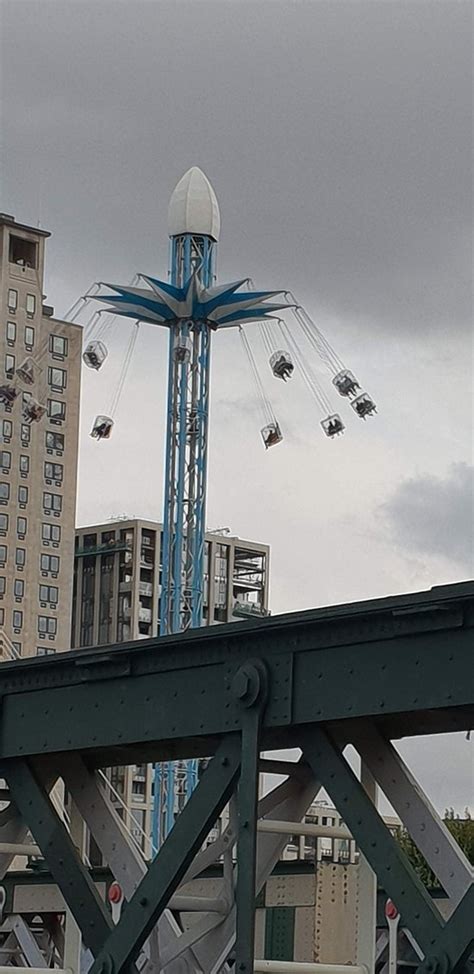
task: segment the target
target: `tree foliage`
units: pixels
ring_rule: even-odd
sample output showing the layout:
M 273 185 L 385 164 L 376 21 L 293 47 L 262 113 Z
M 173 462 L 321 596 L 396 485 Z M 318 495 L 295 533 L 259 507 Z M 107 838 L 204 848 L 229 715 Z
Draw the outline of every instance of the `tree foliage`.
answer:
M 443 819 L 447 827 L 470 863 L 474 865 L 474 820 L 467 808 L 463 817 L 455 814 L 453 809 L 446 809 Z M 422 882 L 426 887 L 433 888 L 442 886 L 406 830 L 402 827 L 397 834 L 397 838 L 401 846 Z

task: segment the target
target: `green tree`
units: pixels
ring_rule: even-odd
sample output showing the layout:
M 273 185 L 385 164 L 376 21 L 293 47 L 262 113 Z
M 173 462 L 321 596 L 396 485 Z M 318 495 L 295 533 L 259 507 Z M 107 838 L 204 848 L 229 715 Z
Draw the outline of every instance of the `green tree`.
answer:
M 466 808 L 463 817 L 455 814 L 451 807 L 445 811 L 444 822 L 470 863 L 474 865 L 474 820 Z M 406 830 L 402 827 L 397 834 L 397 839 L 423 884 L 427 887 L 441 887 L 440 883 Z

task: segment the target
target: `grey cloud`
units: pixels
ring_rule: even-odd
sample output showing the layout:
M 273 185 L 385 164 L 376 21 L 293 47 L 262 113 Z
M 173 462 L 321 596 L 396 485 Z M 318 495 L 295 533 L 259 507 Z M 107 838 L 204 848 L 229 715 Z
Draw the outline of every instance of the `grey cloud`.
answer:
M 397 488 L 390 499 L 382 505 L 381 512 L 387 521 L 397 545 L 420 555 L 442 556 L 456 563 L 462 571 L 472 572 L 474 549 L 473 519 L 474 485 L 474 468 L 465 463 L 454 463 L 444 478 L 426 474 L 403 481 Z
M 223 210 L 222 274 L 251 273 L 265 283 L 290 285 L 314 306 L 367 323 L 366 329 L 409 329 L 412 335 L 465 325 L 470 311 L 470 270 L 468 223 L 470 208 L 470 4 L 394 2 L 213 2 L 115 2 L 3 0 L 3 130 L 9 153 L 3 187 L 16 200 L 44 198 L 42 220 L 57 233 L 50 247 L 62 247 L 70 262 L 91 276 L 108 271 L 107 263 L 121 271 L 127 250 L 132 265 L 151 270 L 166 232 L 166 203 L 175 181 L 190 164 L 202 165 L 215 185 Z M 93 224 L 95 242 L 84 246 Z

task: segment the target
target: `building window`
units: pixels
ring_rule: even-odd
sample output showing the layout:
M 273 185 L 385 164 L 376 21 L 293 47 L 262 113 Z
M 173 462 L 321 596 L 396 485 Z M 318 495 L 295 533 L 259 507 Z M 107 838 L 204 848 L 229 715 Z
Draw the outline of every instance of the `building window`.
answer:
M 67 385 L 67 370 L 56 367 L 48 367 L 48 382 L 53 391 L 61 391 L 65 389 Z
M 215 545 L 215 595 L 214 618 L 217 621 L 226 621 L 227 616 L 228 594 L 229 578 L 228 574 L 229 552 L 229 545 L 219 544 Z
M 18 567 L 24 567 L 26 560 L 26 549 L 21 547 L 17 547 L 15 555 L 15 562 Z
M 27 531 L 27 519 L 20 515 L 17 519 L 17 533 L 19 537 L 24 537 Z
M 23 579 L 14 579 L 14 594 L 15 598 L 19 599 L 23 598 L 24 594 L 24 586 L 25 584 Z
M 7 354 L 5 357 L 5 371 L 6 377 L 10 379 L 14 377 L 15 371 L 15 356 L 11 354 Z
M 11 452 L 2 450 L 0 452 L 0 466 L 4 472 L 6 472 L 11 469 Z
M 53 356 L 57 356 L 63 358 L 67 356 L 68 348 L 68 340 L 62 336 L 51 334 L 49 341 L 49 347 L 50 351 Z
M 44 603 L 57 604 L 58 600 L 58 596 L 59 590 L 57 586 L 39 585 L 39 602 Z
M 20 455 L 19 465 L 19 469 L 21 474 L 25 475 L 29 473 L 30 465 L 30 459 L 28 455 Z
M 112 609 L 112 604 L 114 584 L 114 576 L 113 572 L 115 559 L 113 554 L 109 555 L 103 555 L 100 560 L 100 580 L 99 603 L 99 627 L 98 640 L 99 644 L 105 644 L 112 641 L 113 636 L 112 631 L 113 618 Z M 102 543 L 107 543 L 102 534 Z M 114 540 L 111 537 L 109 541 Z
M 10 233 L 9 238 L 9 262 L 22 266 L 34 269 L 37 267 L 37 242 L 25 239 Z
M 45 435 L 45 441 L 46 449 L 50 451 L 54 450 L 59 452 L 64 450 L 64 445 L 65 439 L 64 434 L 58 433 L 54 431 L 47 431 Z
M 18 503 L 21 505 L 26 505 L 28 502 L 29 491 L 28 487 L 20 485 L 18 488 Z
M 60 558 L 56 555 L 41 554 L 40 559 L 40 566 L 41 572 L 46 573 L 51 573 L 55 575 L 59 572 Z
M 6 562 L 7 558 L 7 546 L 3 544 L 0 544 L 0 563 L 4 564 Z
M 42 523 L 42 538 L 43 542 L 48 542 L 59 543 L 61 538 L 61 528 L 59 525 L 47 523 Z
M 24 333 L 24 342 L 27 350 L 31 350 L 33 348 L 35 337 L 35 329 L 31 326 L 26 326 Z
M 44 464 L 44 477 L 48 482 L 53 480 L 57 483 L 62 482 L 63 478 L 63 465 L 58 463 L 46 462 Z
M 60 421 L 65 420 L 66 412 L 66 404 L 60 401 L 52 399 L 48 399 L 48 417 L 53 421 Z
M 5 533 L 8 529 L 8 525 L 9 515 L 4 513 L 0 513 L 0 532 Z
M 132 797 L 134 801 L 140 802 L 144 802 L 146 797 L 146 782 L 142 781 L 134 780 L 132 782 Z
M 16 340 L 16 323 L 12 321 L 7 321 L 7 327 L 6 332 L 7 342 L 10 344 L 14 344 Z
M 56 649 L 53 647 L 52 647 L 41 646 L 37 647 L 37 656 L 44 656 L 51 655 L 56 653 Z
M 0 482 L 0 501 L 8 501 L 10 494 L 10 485 L 5 482 Z
M 42 634 L 56 635 L 57 631 L 57 620 L 53 617 L 40 615 L 38 618 L 38 632 Z
M 0 625 L 2 625 L 3 627 L 4 621 L 4 615 L 5 611 L 2 607 L 0 610 Z
M 26 446 L 29 445 L 31 437 L 31 427 L 27 424 L 21 424 L 21 438 L 22 446 Z
M 33 317 L 35 313 L 36 309 L 36 298 L 34 294 L 27 294 L 26 299 L 26 312 L 28 317 Z
M 4 441 L 9 441 L 12 435 L 13 431 L 13 426 L 11 420 L 3 420 L 2 427 L 2 435 Z
M 23 612 L 20 610 L 13 610 L 12 616 L 13 630 L 21 630 L 23 623 Z
M 2 598 L 6 591 L 6 577 L 4 576 L 0 576 L 0 598 L 1 596 Z
M 79 646 L 84 647 L 93 645 L 94 637 L 93 627 L 94 621 L 96 564 L 96 560 L 95 556 L 86 556 L 83 561 L 82 584 L 82 595 Z
M 50 492 L 43 492 L 43 507 L 45 511 L 52 511 L 56 513 L 60 513 L 62 509 L 62 496 L 58 494 L 48 493 Z
M 18 304 L 18 294 L 17 290 L 10 288 L 8 291 L 8 310 L 11 312 L 15 312 L 17 308 Z

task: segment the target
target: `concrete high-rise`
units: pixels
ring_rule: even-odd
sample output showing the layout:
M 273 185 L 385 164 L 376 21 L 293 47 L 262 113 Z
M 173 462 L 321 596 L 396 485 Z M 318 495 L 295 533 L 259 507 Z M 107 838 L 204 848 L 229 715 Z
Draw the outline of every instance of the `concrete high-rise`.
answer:
M 76 533 L 75 568 L 71 645 L 75 647 L 94 646 L 154 636 L 159 631 L 162 525 L 152 521 L 136 519 L 120 519 L 78 529 Z M 206 536 L 204 558 L 204 596 L 203 617 L 205 625 L 233 621 L 236 607 L 239 614 L 264 614 L 268 609 L 269 546 L 233 537 L 226 533 L 208 532 Z
M 55 318 L 53 308 L 44 303 L 44 251 L 49 232 L 17 223 L 12 215 L 0 214 L 0 632 L 3 656 L 13 652 L 24 657 L 69 649 L 71 621 L 81 362 L 82 328 Z

